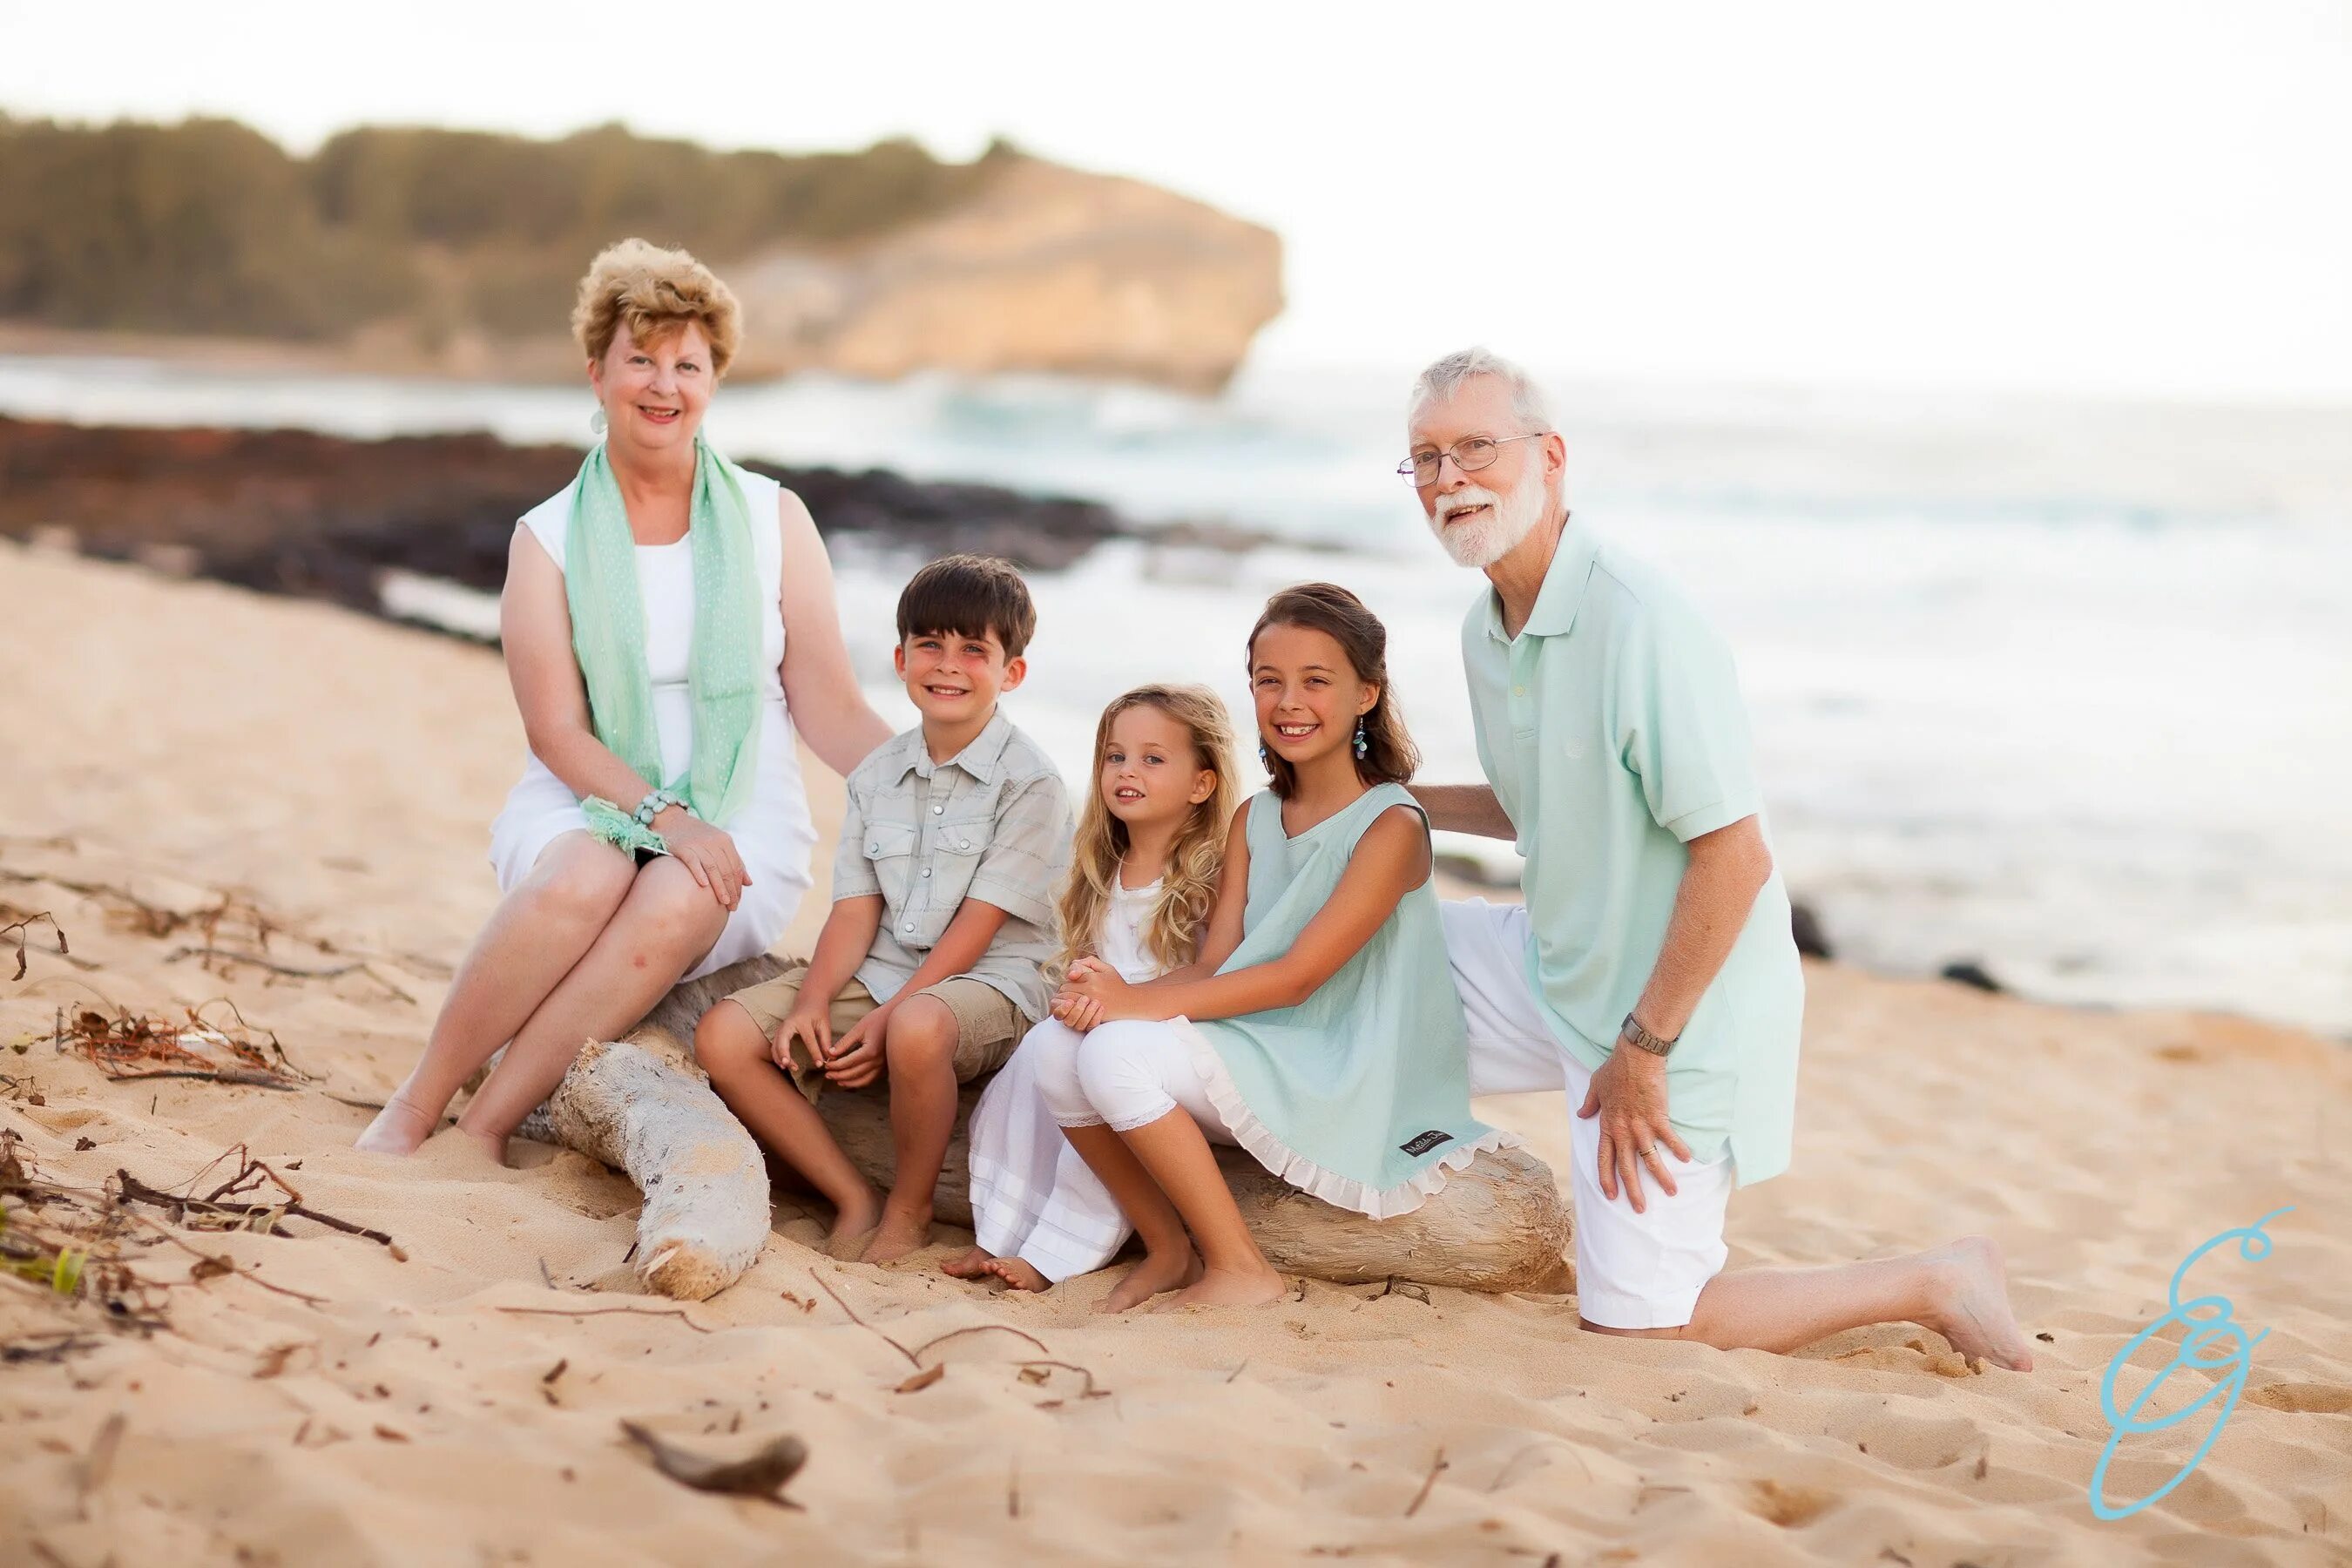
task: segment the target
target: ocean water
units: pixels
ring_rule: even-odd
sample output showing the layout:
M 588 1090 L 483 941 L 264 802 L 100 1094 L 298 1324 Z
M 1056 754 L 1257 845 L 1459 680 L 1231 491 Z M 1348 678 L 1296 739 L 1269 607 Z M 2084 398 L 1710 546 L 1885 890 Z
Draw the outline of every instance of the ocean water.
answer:
M 1571 504 L 1614 539 L 1673 571 L 1728 635 L 1741 660 L 1776 848 L 1793 894 L 1814 906 L 1842 957 L 1901 973 L 1969 958 L 2023 993 L 2071 1002 L 2212 1006 L 2352 1036 L 2352 410 L 2149 407 L 1848 393 L 1568 386 L 1555 412 L 1571 448 Z M 1484 581 L 1444 560 L 1393 467 L 1402 453 L 1400 375 L 1271 369 L 1253 373 L 1216 400 L 1034 377 L 865 384 L 818 377 L 727 389 L 710 416 L 713 438 L 734 454 L 996 482 L 1107 500 L 1139 519 L 1237 523 L 1282 542 L 1242 554 L 1123 542 L 1034 583 L 1042 621 L 1014 713 L 1079 780 L 1098 706 L 1129 683 L 1170 678 L 1209 681 L 1247 721 L 1241 641 L 1267 592 L 1314 576 L 1355 588 L 1390 624 L 1397 689 L 1435 781 L 1476 775 L 1458 658 L 1458 624 Z M 587 440 L 583 392 L 489 384 L 226 374 L 138 361 L 0 359 L 0 412 L 98 422 L 297 425 L 357 436 L 482 427 L 515 440 Z M 843 608 L 862 679 L 887 716 L 911 717 L 887 670 L 892 603 L 910 561 L 853 541 L 837 556 Z M 463 594 L 439 596 L 435 614 L 458 622 L 484 608 Z M 1509 847 L 1463 840 L 1497 872 L 1511 873 Z

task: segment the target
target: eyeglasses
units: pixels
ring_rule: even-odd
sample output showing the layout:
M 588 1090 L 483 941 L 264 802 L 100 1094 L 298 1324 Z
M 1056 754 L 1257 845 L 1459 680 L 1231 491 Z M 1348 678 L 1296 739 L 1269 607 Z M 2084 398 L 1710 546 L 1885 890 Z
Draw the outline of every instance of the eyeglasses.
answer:
M 1420 486 L 1434 482 L 1440 472 L 1444 459 L 1449 455 L 1463 473 L 1475 472 L 1492 465 L 1499 458 L 1499 447 L 1508 442 L 1541 438 L 1552 433 L 1545 431 L 1502 438 L 1475 437 L 1463 439 L 1445 451 L 1416 454 L 1399 465 L 1397 472 Z

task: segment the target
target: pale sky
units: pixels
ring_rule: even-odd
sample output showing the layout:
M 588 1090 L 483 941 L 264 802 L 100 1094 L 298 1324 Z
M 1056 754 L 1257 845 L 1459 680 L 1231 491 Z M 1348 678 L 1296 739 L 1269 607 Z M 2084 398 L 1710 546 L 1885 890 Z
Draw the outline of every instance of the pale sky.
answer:
M 84 119 L 230 114 L 302 149 L 353 122 L 420 122 L 552 134 L 608 120 L 727 147 L 843 148 L 900 133 L 961 158 L 998 133 L 1058 161 L 1152 179 L 1273 226 L 1286 238 L 1290 310 L 1259 348 L 1271 363 L 1404 366 L 1476 340 L 1557 374 L 1600 379 L 1991 387 L 2205 397 L 2352 397 L 2352 0 L 1986 0 L 1967 6 L 1736 0 L 1454 5 L 996 4 L 451 5 L 0 3 L 0 111 Z

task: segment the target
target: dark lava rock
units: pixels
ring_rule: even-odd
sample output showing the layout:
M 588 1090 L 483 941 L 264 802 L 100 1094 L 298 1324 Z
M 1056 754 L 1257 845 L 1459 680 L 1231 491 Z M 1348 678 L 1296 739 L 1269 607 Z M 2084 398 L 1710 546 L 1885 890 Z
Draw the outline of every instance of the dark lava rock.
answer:
M 1796 947 L 1801 955 L 1822 960 L 1833 959 L 1833 954 L 1815 910 L 1806 902 L 1792 903 L 1792 932 Z
M 1939 973 L 1941 979 L 1993 994 L 2004 994 L 2007 988 L 1975 961 L 1957 961 L 1946 964 Z
M 172 563 L 174 568 L 269 592 L 325 598 L 375 614 L 377 573 L 394 566 L 495 593 L 501 585 L 515 521 L 577 471 L 581 452 L 561 445 L 514 447 L 478 433 L 358 441 L 309 431 L 95 426 L 0 417 L 0 534 L 21 538 L 64 527 L 87 554 Z M 1001 555 L 1031 571 L 1064 568 L 1108 538 L 1155 536 L 1094 501 L 1034 497 L 992 485 L 916 481 L 889 471 L 745 464 L 800 493 L 825 536 L 858 535 L 924 558 L 962 550 Z

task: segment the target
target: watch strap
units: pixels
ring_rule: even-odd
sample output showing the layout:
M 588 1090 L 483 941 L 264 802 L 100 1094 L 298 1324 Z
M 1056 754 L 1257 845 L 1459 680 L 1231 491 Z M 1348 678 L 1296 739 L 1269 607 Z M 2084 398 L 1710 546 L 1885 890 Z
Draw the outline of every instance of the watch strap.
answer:
M 1667 1056 L 1679 1038 L 1665 1038 L 1658 1036 L 1643 1026 L 1633 1014 L 1629 1012 L 1621 1026 L 1620 1039 L 1661 1058 Z

